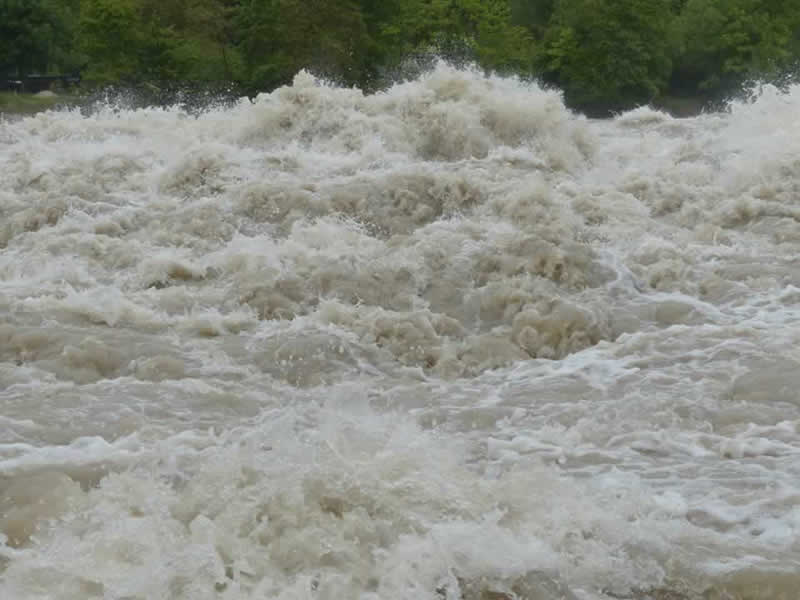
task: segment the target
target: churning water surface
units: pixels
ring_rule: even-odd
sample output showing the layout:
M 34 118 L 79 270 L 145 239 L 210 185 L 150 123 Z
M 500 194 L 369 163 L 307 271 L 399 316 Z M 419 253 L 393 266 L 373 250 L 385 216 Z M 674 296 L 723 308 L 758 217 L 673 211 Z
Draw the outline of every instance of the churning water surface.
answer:
M 440 66 L 424 76 L 372 95 L 331 86 L 301 72 L 292 85 L 235 106 L 191 115 L 176 109 L 51 112 L 0 125 L 0 598 L 18 600 L 406 599 L 410 600 L 797 599 L 800 580 L 800 88 L 765 89 L 750 102 L 733 103 L 726 112 L 678 120 L 645 107 L 606 121 L 590 121 L 566 110 L 558 93 L 521 82 Z

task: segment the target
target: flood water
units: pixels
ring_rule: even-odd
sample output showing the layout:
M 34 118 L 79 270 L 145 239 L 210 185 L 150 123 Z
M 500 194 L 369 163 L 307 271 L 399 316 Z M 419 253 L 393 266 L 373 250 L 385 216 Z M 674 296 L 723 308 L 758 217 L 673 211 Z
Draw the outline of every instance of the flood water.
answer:
M 782 92 L 770 87 L 724 112 L 677 120 L 647 107 L 599 122 L 566 111 L 558 93 L 519 81 L 440 66 L 421 77 L 373 95 L 329 85 L 301 72 L 291 87 L 197 115 L 170 109 L 47 112 L 0 126 L 0 598 L 23 600 L 204 600 L 263 599 L 554 600 L 796 600 L 800 575 L 800 86 Z

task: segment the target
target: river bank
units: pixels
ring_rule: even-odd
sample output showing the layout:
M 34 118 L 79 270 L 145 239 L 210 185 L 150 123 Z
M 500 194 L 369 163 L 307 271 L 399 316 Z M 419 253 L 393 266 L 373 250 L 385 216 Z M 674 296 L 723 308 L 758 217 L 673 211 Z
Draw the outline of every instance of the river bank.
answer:
M 150 85 L 139 88 L 127 88 L 103 91 L 101 95 L 108 97 L 117 95 L 127 99 L 126 103 L 133 106 L 152 105 L 170 106 L 175 105 L 185 105 L 190 109 L 198 109 L 208 104 L 222 104 L 233 99 L 230 90 L 218 89 L 198 90 L 197 94 L 179 85 L 172 89 L 166 89 Z M 13 116 L 28 116 L 48 110 L 64 107 L 75 106 L 99 95 L 97 91 L 86 93 L 54 94 L 47 93 L 30 94 L 11 92 L 0 92 L 0 117 L 8 119 Z M 650 105 L 654 108 L 678 118 L 683 118 L 697 116 L 707 109 L 709 101 L 705 98 L 664 96 L 653 100 Z M 604 118 L 589 111 L 588 115 L 606 119 L 612 115 L 604 113 Z
M 0 92 L 0 116 L 5 117 L 12 115 L 30 115 L 47 110 L 60 107 L 74 105 L 79 101 L 79 97 L 73 94 L 61 95 L 50 93 L 29 94 L 13 92 Z

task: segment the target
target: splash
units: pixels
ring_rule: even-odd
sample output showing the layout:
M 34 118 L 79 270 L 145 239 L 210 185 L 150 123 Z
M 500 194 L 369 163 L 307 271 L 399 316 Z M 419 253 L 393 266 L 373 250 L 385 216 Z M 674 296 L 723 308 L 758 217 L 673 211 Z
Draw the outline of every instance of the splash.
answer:
M 228 599 L 251 598 L 427 598 L 435 600 L 779 599 L 793 597 L 800 562 L 798 498 L 800 322 L 798 88 L 769 89 L 724 111 L 680 120 L 646 107 L 600 122 L 567 111 L 558 93 L 523 81 L 442 66 L 376 94 L 333 86 L 304 73 L 273 93 L 204 111 L 100 106 L 90 115 L 65 110 L 0 124 L 0 531 L 0 595 L 11 598 Z

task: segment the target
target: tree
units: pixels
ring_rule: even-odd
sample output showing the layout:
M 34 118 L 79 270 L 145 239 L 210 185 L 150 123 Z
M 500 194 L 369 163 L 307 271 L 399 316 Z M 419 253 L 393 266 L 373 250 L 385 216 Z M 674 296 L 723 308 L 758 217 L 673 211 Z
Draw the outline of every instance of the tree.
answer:
M 366 25 L 358 4 L 353 0 L 262 0 L 243 5 L 238 13 L 237 23 L 250 85 L 260 89 L 267 89 L 289 82 L 297 71 L 306 67 L 321 75 L 339 79 L 346 83 L 359 82 L 365 69 L 365 48 L 369 45 Z
M 397 62 L 409 54 L 432 52 L 447 58 L 474 60 L 487 69 L 531 69 L 532 39 L 524 28 L 513 24 L 510 5 L 507 0 L 407 0 L 396 2 L 392 17 L 381 30 L 381 44 L 394 49 L 390 59 Z
M 671 13 L 668 3 L 650 0 L 557 0 L 551 22 L 543 41 L 543 49 L 538 58 L 538 65 L 546 81 L 559 85 L 564 91 L 568 102 L 581 108 L 606 110 L 624 108 L 650 100 L 665 88 L 671 69 L 670 50 L 668 36 Z
M 510 7 L 513 23 L 524 27 L 533 35 L 538 39 L 542 38 L 549 24 L 554 8 L 555 0 L 511 0 Z
M 172 58 L 181 77 L 189 80 L 220 81 L 238 81 L 244 77 L 244 62 L 237 46 L 239 36 L 235 21 L 239 5 L 238 0 L 182 0 L 182 10 L 174 10 L 167 22 L 176 32 L 178 41 L 172 52 Z
M 798 32 L 800 28 L 800 6 L 794 3 L 771 0 L 688 0 L 675 24 L 679 50 L 671 86 L 682 92 L 691 94 L 702 93 L 718 94 L 736 87 L 749 78 L 769 78 L 778 75 L 798 59 Z
M 46 73 L 62 69 L 73 70 L 79 61 L 72 51 L 76 6 L 74 2 L 59 2 L 51 0 L 3 0 L 0 4 L 0 72 L 21 77 L 31 73 Z
M 464 14 L 467 30 L 471 32 L 476 54 L 479 64 L 486 68 L 503 70 L 508 69 L 528 71 L 532 65 L 533 41 L 529 33 L 524 28 L 513 24 L 511 9 L 507 0 L 462 0 L 465 8 Z
M 177 75 L 169 54 L 177 44 L 173 29 L 161 22 L 161 15 L 153 9 L 154 5 L 134 0 L 83 0 L 81 5 L 80 38 L 81 48 L 89 58 L 86 77 L 98 81 L 140 80 L 147 79 L 168 79 Z

